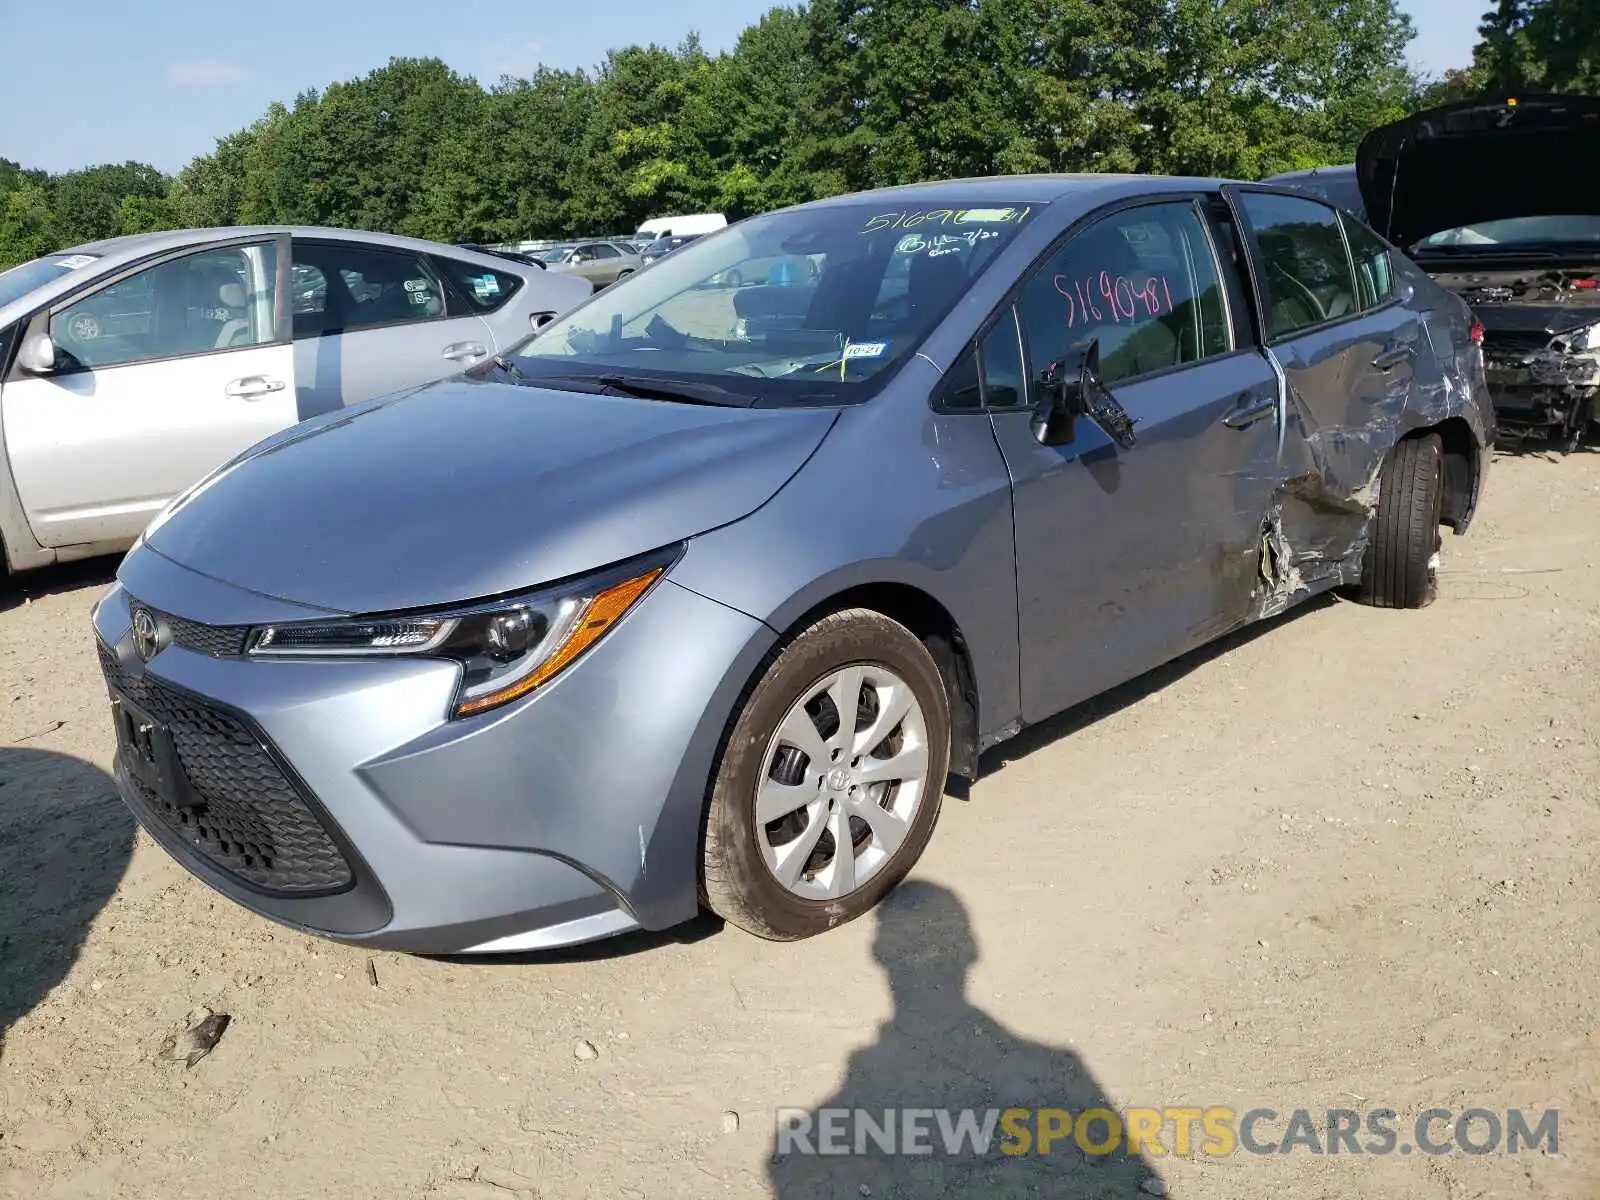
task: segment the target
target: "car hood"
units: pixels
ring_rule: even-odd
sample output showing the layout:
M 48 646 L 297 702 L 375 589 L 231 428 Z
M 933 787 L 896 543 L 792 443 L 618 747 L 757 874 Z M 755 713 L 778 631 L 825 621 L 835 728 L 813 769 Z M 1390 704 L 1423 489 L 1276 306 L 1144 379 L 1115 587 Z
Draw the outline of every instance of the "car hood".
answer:
M 1398 246 L 1410 246 L 1430 234 L 1471 224 L 1518 217 L 1600 212 L 1600 98 L 1534 94 L 1514 99 L 1469 101 L 1425 111 L 1368 133 L 1358 148 L 1356 164 L 1361 194 L 1372 225 Z
M 738 520 L 761 506 L 793 476 L 820 444 L 836 418 L 835 411 L 728 408 L 563 392 L 460 377 L 359 407 L 270 440 L 215 474 L 146 533 L 148 548 L 196 572 L 279 599 L 353 614 L 421 608 L 516 592 L 592 570 Z

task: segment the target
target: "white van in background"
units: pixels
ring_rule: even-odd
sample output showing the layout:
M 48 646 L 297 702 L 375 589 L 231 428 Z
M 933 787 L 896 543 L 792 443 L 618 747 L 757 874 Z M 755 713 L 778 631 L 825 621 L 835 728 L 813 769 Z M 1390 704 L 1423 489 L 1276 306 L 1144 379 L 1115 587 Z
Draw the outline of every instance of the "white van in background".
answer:
M 726 217 L 719 213 L 707 213 L 653 218 L 642 223 L 634 236 L 635 240 L 647 239 L 652 240 L 664 237 L 708 234 L 727 227 Z

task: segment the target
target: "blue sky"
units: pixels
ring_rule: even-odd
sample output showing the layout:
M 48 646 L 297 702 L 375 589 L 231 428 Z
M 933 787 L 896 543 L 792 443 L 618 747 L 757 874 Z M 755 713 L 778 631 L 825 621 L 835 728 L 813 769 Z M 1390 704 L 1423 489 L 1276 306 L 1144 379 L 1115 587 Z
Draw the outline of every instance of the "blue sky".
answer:
M 363 74 L 394 56 L 435 56 L 488 84 L 504 73 L 527 74 L 541 61 L 559 67 L 593 66 L 611 46 L 653 42 L 674 45 L 693 29 L 712 52 L 725 48 L 774 0 L 446 0 L 277 0 L 262 10 L 198 0 L 21 0 L 8 5 L 0 38 L 0 156 L 55 171 L 106 161 L 142 160 L 171 172 L 212 147 L 215 138 L 249 124 L 275 99 L 289 103 L 299 91 Z M 1468 61 L 1483 0 L 1401 0 L 1420 32 L 1410 51 L 1416 63 L 1433 74 Z

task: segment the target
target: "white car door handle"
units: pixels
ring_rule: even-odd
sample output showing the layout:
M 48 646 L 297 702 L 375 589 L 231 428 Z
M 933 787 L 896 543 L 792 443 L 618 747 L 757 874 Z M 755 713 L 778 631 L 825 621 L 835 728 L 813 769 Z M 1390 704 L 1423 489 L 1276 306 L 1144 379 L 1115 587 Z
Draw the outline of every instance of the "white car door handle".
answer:
M 253 376 L 237 379 L 228 383 L 225 388 L 226 394 L 232 397 L 253 400 L 282 390 L 287 386 L 283 381 L 262 376 Z
M 476 342 L 460 342 L 446 346 L 442 352 L 442 357 L 448 360 L 460 362 L 485 357 L 489 351 L 481 344 Z

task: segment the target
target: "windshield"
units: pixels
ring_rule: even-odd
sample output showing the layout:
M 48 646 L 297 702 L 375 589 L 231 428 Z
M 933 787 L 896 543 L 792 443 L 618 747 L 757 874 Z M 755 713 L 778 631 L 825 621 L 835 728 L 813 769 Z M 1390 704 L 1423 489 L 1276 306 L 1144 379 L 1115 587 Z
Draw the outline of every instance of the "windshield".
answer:
M 1537 216 L 1497 220 L 1447 230 L 1430 235 L 1417 244 L 1419 249 L 1462 246 L 1485 246 L 1508 247 L 1533 243 L 1600 243 L 1600 215 L 1569 215 L 1564 216 Z
M 692 242 L 553 323 L 524 348 L 516 363 L 529 380 L 609 377 L 686 380 L 716 387 L 743 403 L 834 403 L 861 400 L 915 352 L 927 334 L 1040 206 L 892 208 L 880 203 L 791 210 L 751 219 Z
M 533 257 L 550 264 L 559 263 L 574 248 L 569 244 L 547 248 L 537 252 Z
M 0 308 L 65 274 L 95 261 L 95 255 L 52 255 L 27 262 L 0 273 Z

